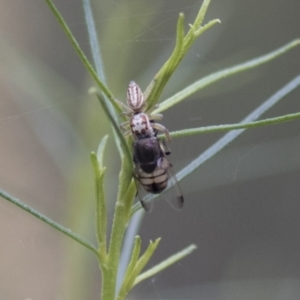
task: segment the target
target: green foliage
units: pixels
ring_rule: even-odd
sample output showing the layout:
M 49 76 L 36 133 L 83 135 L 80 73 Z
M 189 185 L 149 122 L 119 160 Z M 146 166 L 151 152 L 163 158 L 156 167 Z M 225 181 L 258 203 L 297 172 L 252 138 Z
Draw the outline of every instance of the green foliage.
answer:
M 91 159 L 95 176 L 96 198 L 96 217 L 95 228 L 98 246 L 94 246 L 80 237 L 4 192 L 0 191 L 1 196 L 54 228 L 67 235 L 94 253 L 98 260 L 102 275 L 102 292 L 101 299 L 105 300 L 114 299 L 125 299 L 130 290 L 137 284 L 163 270 L 185 257 L 195 250 L 197 246 L 193 245 L 186 248 L 143 273 L 142 272 L 154 253 L 160 242 L 160 238 L 150 242 L 145 252 L 141 255 L 141 238 L 136 235 L 133 245 L 132 255 L 127 267 L 120 289 L 117 288 L 117 277 L 119 264 L 125 232 L 133 214 L 141 208 L 140 204 L 133 205 L 136 189 L 132 175 L 132 155 L 128 144 L 119 128 L 116 116 L 122 112 L 122 104 L 116 100 L 113 94 L 93 67 L 81 49 L 61 15 L 51 0 L 45 0 L 68 37 L 75 50 L 97 85 L 98 89 L 91 89 L 91 93 L 97 97 L 104 112 L 112 125 L 114 136 L 121 158 L 121 167 L 119 175 L 119 184 L 111 235 L 108 240 L 107 233 L 107 206 L 103 182 L 105 177 L 104 154 L 108 136 L 104 136 L 99 145 L 97 153 L 91 152 Z M 176 44 L 172 53 L 169 58 L 151 81 L 145 92 L 148 107 L 152 108 L 158 101 L 168 81 L 196 39 L 214 25 L 221 22 L 217 19 L 213 20 L 204 25 L 202 23 L 210 2 L 209 0 L 205 0 L 188 32 L 184 33 L 184 15 L 180 13 L 177 24 Z M 158 113 L 171 107 L 182 101 L 197 91 L 221 79 L 261 65 L 272 60 L 300 44 L 298 39 L 268 54 L 239 65 L 217 72 L 199 80 L 163 102 L 153 113 Z M 203 133 L 244 128 L 250 128 L 293 120 L 300 117 L 300 113 L 288 115 L 259 121 L 245 122 L 241 124 L 222 125 L 188 129 L 169 133 L 174 138 Z M 186 171 L 185 177 L 195 170 L 190 168 Z M 257 118 L 264 112 L 262 111 L 255 117 Z M 94 26 L 92 21 L 88 26 Z M 97 45 L 94 40 L 91 45 Z M 178 180 L 184 177 L 179 175 Z M 93 32 L 93 28 L 88 28 Z

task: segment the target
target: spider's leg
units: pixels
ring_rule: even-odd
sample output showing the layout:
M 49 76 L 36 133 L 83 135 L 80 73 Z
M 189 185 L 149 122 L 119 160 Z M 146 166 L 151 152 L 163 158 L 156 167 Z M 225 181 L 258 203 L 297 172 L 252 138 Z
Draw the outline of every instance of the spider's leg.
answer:
M 152 126 L 155 129 L 164 133 L 168 142 L 172 141 L 171 140 L 171 138 L 167 129 L 162 125 L 157 123 L 153 123 Z
M 162 114 L 153 114 L 155 115 L 150 115 L 150 119 L 153 120 L 160 120 L 164 117 L 163 116 Z
M 166 140 L 160 140 L 160 146 L 162 150 L 165 155 L 170 155 L 171 153 L 171 149 L 170 151 L 169 145 L 168 145 Z

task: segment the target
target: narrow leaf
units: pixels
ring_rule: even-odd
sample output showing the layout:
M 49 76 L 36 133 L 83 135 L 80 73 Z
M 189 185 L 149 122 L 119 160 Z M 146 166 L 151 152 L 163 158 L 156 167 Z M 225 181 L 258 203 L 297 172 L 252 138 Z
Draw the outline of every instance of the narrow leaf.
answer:
M 170 57 L 154 77 L 149 86 L 144 93 L 147 95 L 147 102 L 151 108 L 157 103 L 162 92 L 165 86 L 188 51 L 196 39 L 201 34 L 195 34 L 195 30 L 197 30 L 202 22 L 210 2 L 210 0 L 204 0 L 204 1 L 195 20 L 186 36 L 184 38 L 184 14 L 180 13 L 177 24 L 176 43 L 175 47 Z M 213 23 L 209 23 L 209 27 L 219 22 L 217 19 Z
M 141 282 L 142 281 L 162 271 L 190 254 L 197 248 L 196 245 L 193 244 L 168 258 L 145 272 L 139 275 L 134 282 L 134 286 Z
M 102 266 L 106 259 L 107 251 L 106 247 L 106 243 L 107 235 L 106 237 L 107 227 L 107 216 L 106 201 L 104 191 L 104 177 L 105 167 L 103 166 L 103 162 L 104 150 L 107 142 L 108 136 L 105 136 L 101 141 L 98 148 L 97 155 L 93 152 L 91 154 L 91 159 L 93 166 L 95 175 L 96 197 L 96 229 L 99 251 L 100 262 Z
M 4 191 L 0 189 L 0 196 L 29 213 L 45 223 L 76 241 L 85 247 L 93 252 L 97 255 L 98 254 L 97 249 L 93 245 L 74 233 L 69 229 L 66 228 L 52 220 L 36 210 L 25 204 L 18 199 L 10 195 Z
M 135 268 L 134 269 L 131 273 L 131 277 L 128 283 L 127 290 L 129 291 L 133 286 L 136 278 L 140 273 L 148 262 L 152 256 L 158 245 L 161 239 L 159 238 L 155 240 L 155 242 L 150 241 L 150 243 L 146 251 L 145 252 L 140 258 L 136 264 Z
M 116 299 L 124 299 L 125 297 L 128 293 L 130 289 L 129 285 L 133 274 L 134 269 L 136 266 L 137 262 L 139 258 L 141 246 L 141 240 L 139 236 L 136 236 L 135 239 L 132 253 L 131 258 L 126 271 L 125 276 L 124 276 L 122 285 L 118 294 L 118 298 Z
M 84 65 L 87 69 L 92 77 L 95 81 L 101 90 L 108 98 L 111 102 L 115 109 L 119 112 L 121 112 L 121 110 L 116 101 L 115 103 L 115 99 L 112 93 L 104 83 L 98 76 L 96 72 L 89 61 L 80 47 L 73 34 L 54 4 L 52 0 L 45 0 L 51 10 L 70 41 L 73 47 L 82 61 Z
M 278 117 L 270 118 L 258 121 L 242 123 L 233 124 L 225 125 L 221 125 L 207 126 L 198 128 L 186 129 L 178 131 L 171 132 L 169 133 L 172 138 L 176 138 L 181 137 L 195 135 L 199 134 L 216 132 L 227 131 L 237 129 L 250 129 L 264 126 L 269 125 L 279 124 L 285 122 L 292 121 L 300 118 L 300 113 L 294 113 Z M 165 138 L 162 134 L 161 138 Z
M 90 94 L 94 94 L 96 96 L 104 111 L 110 121 L 117 136 L 120 142 L 120 145 L 122 149 L 122 154 L 123 152 L 126 156 L 128 161 L 130 162 L 132 161 L 131 154 L 126 141 L 120 129 L 119 125 L 116 121 L 114 117 L 111 113 L 107 106 L 104 98 L 95 88 L 91 88 L 89 91 Z M 127 170 L 131 173 L 129 174 L 132 174 L 132 167 L 131 170 Z
M 246 129 L 238 129 L 230 132 L 225 135 L 214 144 L 201 154 L 194 160 L 180 171 L 176 175 L 177 181 L 181 181 L 181 180 L 189 175 L 197 169 L 203 164 L 219 152 L 230 143 L 240 135 Z M 300 85 L 300 76 L 297 76 L 268 99 L 260 105 L 246 117 L 240 122 L 243 123 L 251 122 L 258 119 L 262 115 L 272 107 Z M 140 203 L 136 203 L 131 210 L 131 214 L 134 214 L 138 210 L 142 208 Z M 160 195 L 147 195 L 144 200 L 149 201 L 158 197 Z
M 267 54 L 259 57 L 237 65 L 211 74 L 197 81 L 171 97 L 162 102 L 157 109 L 153 110 L 153 114 L 159 113 L 171 107 L 185 99 L 199 90 L 217 81 L 222 79 L 239 73 L 240 72 L 245 71 L 257 67 L 274 59 L 292 49 L 300 44 L 300 39 L 291 42 L 278 49 Z

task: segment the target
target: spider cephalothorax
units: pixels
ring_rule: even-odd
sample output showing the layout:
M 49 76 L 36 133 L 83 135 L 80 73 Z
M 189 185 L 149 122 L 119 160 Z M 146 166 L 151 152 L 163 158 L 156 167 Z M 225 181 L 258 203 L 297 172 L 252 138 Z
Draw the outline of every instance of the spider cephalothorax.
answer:
M 170 137 L 168 131 L 164 126 L 160 124 L 155 122 L 155 120 L 162 120 L 162 114 L 151 114 L 151 111 L 146 112 L 147 105 L 142 92 L 139 86 L 135 82 L 131 81 L 129 84 L 127 92 L 127 101 L 126 112 L 123 113 L 131 119 L 120 126 L 126 130 L 125 135 L 133 134 L 134 138 L 139 139 L 148 138 L 156 136 L 158 131 L 160 131 L 164 133 L 168 141 L 170 141 Z

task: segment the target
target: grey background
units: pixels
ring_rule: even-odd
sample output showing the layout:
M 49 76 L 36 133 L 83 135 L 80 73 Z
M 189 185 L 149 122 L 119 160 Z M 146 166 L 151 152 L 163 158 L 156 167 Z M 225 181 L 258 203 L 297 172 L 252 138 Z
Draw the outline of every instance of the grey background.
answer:
M 300 201 L 300 151 L 299 120 L 279 125 L 249 130 L 180 184 L 187 202 L 181 213 L 173 211 L 164 201 L 155 203 L 154 211 L 145 217 L 140 232 L 144 248 L 150 239 L 162 237 L 161 243 L 148 268 L 192 243 L 197 244 L 198 250 L 177 264 L 137 286 L 130 295 L 129 299 L 300 299 L 299 225 Z M 86 94 L 93 83 L 44 1 L 1 0 L 0 5 L 0 87 L 1 91 L 0 130 L 0 187 L 65 226 L 93 241 L 94 181 L 88 153 L 96 149 L 101 138 L 110 128 L 96 100 Z M 0 299 L 99 299 L 100 277 L 96 260 L 86 249 L 6 201 L 0 200 Z M 92 1 L 106 70 L 108 86 L 119 99 L 124 101 L 128 82 L 133 79 L 144 89 L 173 49 L 177 14 L 182 11 L 186 14 L 186 24 L 191 24 L 202 1 L 146 0 L 103 1 Z M 213 72 L 269 52 L 299 37 L 299 22 L 300 2 L 295 0 L 249 1 L 225 0 L 212 0 L 205 21 L 218 18 L 223 22 L 205 33 L 194 45 L 167 86 L 162 100 L 200 78 Z M 280 88 L 299 74 L 300 59 L 298 47 L 274 61 L 254 70 L 226 79 L 197 93 L 184 102 L 164 113 L 163 124 L 171 131 L 179 129 L 238 122 Z M 216 133 L 173 140 L 171 160 L 176 170 L 180 170 L 224 134 Z M 82 48 L 90 57 L 81 1 L 56 1 L 58 6 Z M 106 191 L 112 208 L 115 195 L 119 165 L 118 155 L 111 137 L 106 157 L 107 172 Z M 273 117 L 299 111 L 299 89 L 289 95 L 263 116 Z

